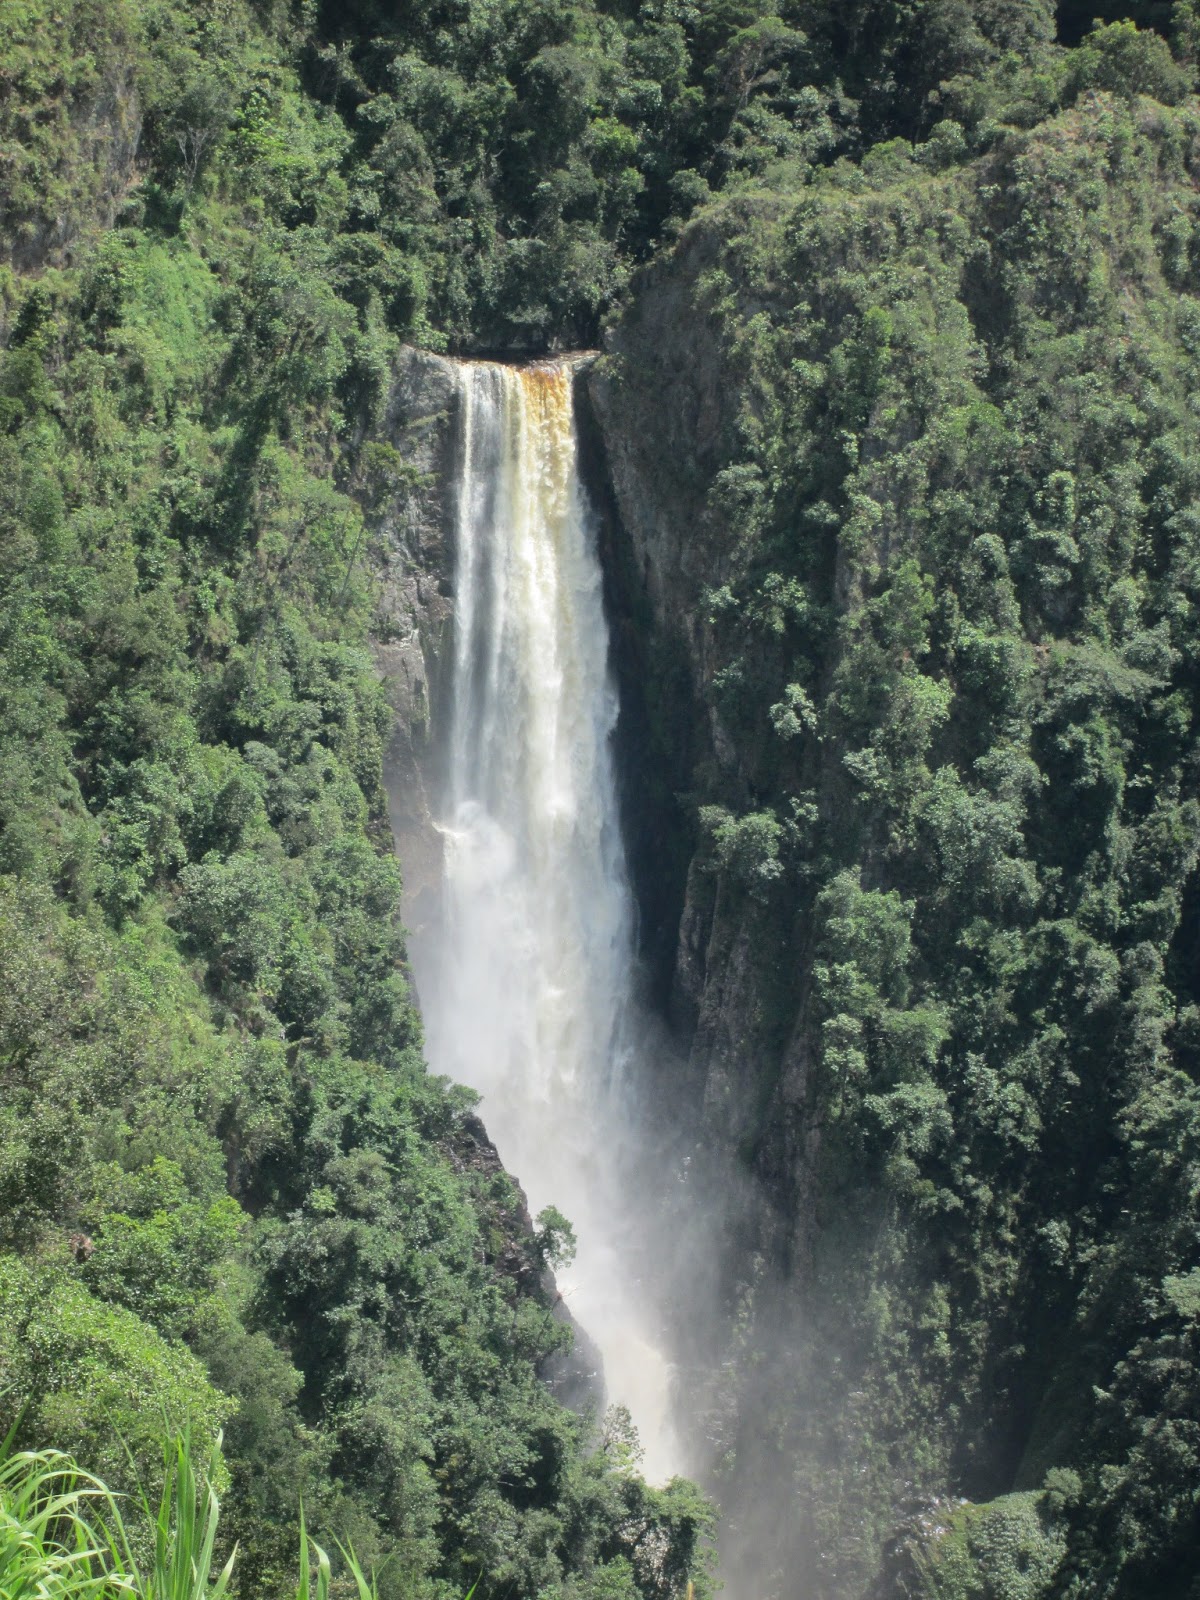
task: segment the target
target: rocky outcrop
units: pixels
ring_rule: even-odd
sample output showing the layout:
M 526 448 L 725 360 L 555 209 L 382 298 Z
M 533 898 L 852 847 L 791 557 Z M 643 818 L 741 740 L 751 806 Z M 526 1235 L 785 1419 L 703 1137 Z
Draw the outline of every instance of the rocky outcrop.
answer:
M 435 753 L 431 732 L 441 692 L 439 665 L 444 659 L 452 614 L 454 453 L 459 390 L 454 362 L 410 348 L 401 352 L 378 440 L 386 448 L 373 456 L 364 498 L 374 509 L 378 576 L 378 605 L 373 633 L 375 656 L 395 718 L 384 766 L 390 816 L 405 877 L 405 916 L 411 929 L 435 913 L 441 870 L 440 838 L 433 824 L 431 800 Z
M 552 1270 L 543 1259 L 524 1191 L 514 1182 L 512 1204 L 494 1206 L 489 1239 L 489 1264 L 514 1301 L 520 1296 L 531 1296 L 548 1307 L 555 1321 L 572 1329 L 571 1345 L 548 1356 L 539 1364 L 538 1375 L 562 1405 L 579 1412 L 602 1413 L 606 1396 L 601 1355 L 593 1340 L 571 1315 Z M 503 1162 L 480 1117 L 466 1114 L 457 1124 L 446 1153 L 457 1171 L 472 1171 L 488 1181 L 504 1171 Z
M 762 1060 L 762 1017 L 769 1004 L 761 978 L 771 965 L 756 946 L 755 905 L 715 881 L 696 845 L 694 813 L 698 788 L 717 786 L 752 810 L 755 796 L 736 743 L 706 691 L 713 677 L 706 597 L 726 580 L 734 529 L 709 492 L 736 450 L 741 386 L 725 361 L 719 322 L 706 308 L 706 281 L 720 245 L 715 232 L 698 228 L 644 275 L 626 314 L 610 335 L 607 353 L 590 374 L 589 397 L 608 474 L 616 532 L 610 566 L 621 575 L 613 600 L 618 629 L 641 633 L 641 656 L 670 660 L 672 671 L 626 671 L 622 712 L 655 729 L 656 747 L 638 753 L 639 775 L 660 763 L 677 806 L 651 819 L 657 838 L 632 855 L 646 925 L 669 953 L 661 989 L 676 1030 L 688 1044 L 687 1084 L 701 1106 L 705 1141 L 733 1152 L 759 1142 L 763 1081 L 777 1078 L 780 1063 Z M 785 1078 L 802 1079 L 803 1041 L 798 1039 L 787 1053 Z M 758 1161 L 794 1161 L 795 1154 L 758 1150 Z M 664 872 L 675 874 L 673 885 L 653 881 Z M 631 816 L 632 832 L 648 824 Z
M 138 180 L 138 154 L 142 131 L 142 110 L 130 66 L 114 59 L 79 98 L 63 106 L 57 157 L 52 167 L 32 165 L 24 171 L 0 161 L 0 257 L 23 274 L 68 262 L 73 247 L 80 239 L 112 226 Z
M 657 968 L 657 997 L 670 1022 L 674 1044 L 658 1094 L 664 1122 L 680 1127 L 688 1149 L 674 1201 L 681 1238 L 690 1230 L 672 1294 L 682 1306 L 680 1362 L 693 1376 L 686 1419 L 702 1478 L 722 1503 L 724 1569 L 773 1593 L 781 1562 L 799 1583 L 806 1535 L 789 1527 L 788 1470 L 764 1422 L 796 1386 L 796 1345 L 812 1244 L 818 1131 L 810 1108 L 803 982 L 807 933 L 801 914 L 785 949 L 758 901 L 714 868 L 697 820 L 699 804 L 715 796 L 740 813 L 761 804 L 744 745 L 724 724 L 717 705 L 710 597 L 730 577 L 737 518 L 713 488 L 740 453 L 738 429 L 746 389 L 726 352 L 720 319 L 707 308 L 720 239 L 701 226 L 645 273 L 587 386 L 611 521 L 607 558 L 622 697 L 627 830 L 647 957 Z

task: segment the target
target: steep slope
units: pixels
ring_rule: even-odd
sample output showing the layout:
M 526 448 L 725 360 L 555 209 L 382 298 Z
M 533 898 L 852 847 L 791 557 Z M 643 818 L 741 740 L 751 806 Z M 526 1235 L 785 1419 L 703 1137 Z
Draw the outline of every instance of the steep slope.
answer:
M 436 496 L 446 489 L 446 375 L 400 342 L 478 354 L 589 345 L 617 307 L 587 426 L 625 699 L 620 741 L 648 982 L 683 1044 L 656 1063 L 689 1413 L 725 1507 L 730 1566 L 750 1594 L 1008 1599 L 1197 1595 L 1197 1127 L 1197 414 L 1200 302 L 1196 0 L 1106 7 L 1111 27 L 1048 0 L 724 0 L 711 4 L 446 0 L 427 5 L 8 0 L 0 70 L 0 1412 L 124 1482 L 154 1468 L 164 1419 L 225 1442 L 219 1476 L 247 1596 L 287 1590 L 300 1495 L 318 1534 L 349 1537 L 390 1596 L 508 1595 L 658 1597 L 705 1591 L 705 1506 L 689 1485 L 647 1490 L 619 1421 L 600 1435 L 553 1403 L 543 1378 L 566 1339 L 543 1274 L 555 1229 L 531 1223 L 461 1091 L 427 1077 L 407 975 L 382 771 L 393 740 L 392 819 L 421 832 L 420 759 L 453 606 Z
M 350 135 L 304 88 L 297 68 L 316 37 L 248 7 L 100 4 L 6 7 L 0 57 L 7 260 L 0 287 L 0 1433 L 68 1450 L 123 1490 L 160 1472 L 163 1430 L 189 1426 L 202 1457 L 224 1429 L 216 1476 L 243 1595 L 294 1593 L 299 1505 L 322 1543 L 350 1540 L 387 1598 L 518 1592 L 670 1596 L 704 1579 L 707 1508 L 688 1484 L 654 1492 L 638 1478 L 624 1433 L 562 1409 L 544 1379 L 570 1338 L 546 1271 L 555 1233 L 532 1222 L 462 1090 L 427 1075 L 409 987 L 381 765 L 392 724 L 368 647 L 381 593 L 372 558 L 412 487 L 383 431 L 398 345 L 345 233 Z
M 894 1557 L 893 1584 L 934 1566 L 931 1593 L 1192 1595 L 1197 1547 L 1196 1231 L 1197 637 L 1196 550 L 1200 117 L 1140 95 L 1140 71 L 1088 91 L 1084 63 L 1074 104 L 1025 130 L 942 123 L 917 147 L 896 139 L 796 186 L 764 179 L 697 214 L 674 249 L 641 277 L 591 384 L 625 537 L 616 602 L 644 638 L 640 661 L 685 661 L 687 672 L 626 674 L 669 792 L 649 827 L 694 841 L 685 880 L 661 881 L 670 851 L 644 850 L 647 920 L 658 930 L 682 899 L 668 1001 L 691 1052 L 672 1093 L 699 1101 L 693 1204 L 738 1173 L 758 1199 L 735 1207 L 726 1230 L 725 1339 L 697 1347 L 702 1364 L 737 1375 L 712 1386 L 709 1421 L 734 1567 L 771 1553 L 761 1581 L 820 1595 L 861 1594 L 905 1509 L 1048 1487 L 975 1538 L 934 1508 Z M 1094 49 L 1140 47 L 1166 67 L 1155 41 L 1114 28 Z M 1035 1575 L 1013 1588 L 1000 1569 L 1023 1538 Z

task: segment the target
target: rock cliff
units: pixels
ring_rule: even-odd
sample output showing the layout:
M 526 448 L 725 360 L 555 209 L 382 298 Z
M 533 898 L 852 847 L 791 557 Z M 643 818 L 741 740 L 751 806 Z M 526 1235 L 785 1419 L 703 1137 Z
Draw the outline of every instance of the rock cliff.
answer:
M 811 1230 L 817 1129 L 804 1105 L 806 1054 L 800 962 L 808 930 L 798 924 L 793 951 L 784 951 L 759 902 L 716 873 L 696 818 L 699 803 L 716 791 L 751 810 L 760 796 L 739 734 L 725 723 L 711 690 L 718 666 L 709 619 L 710 597 L 728 578 L 737 532 L 711 490 L 736 453 L 742 396 L 738 372 L 727 362 L 720 320 L 703 289 L 721 251 L 716 233 L 699 227 L 641 277 L 636 297 L 607 340 L 605 356 L 589 373 L 586 407 L 599 437 L 592 461 L 596 496 L 605 509 L 616 662 L 621 679 L 627 831 L 655 1000 L 669 1019 L 675 1049 L 666 1053 L 658 1093 L 663 1123 L 673 1123 L 682 1157 L 673 1203 L 679 1248 L 673 1294 L 681 1307 L 679 1363 L 689 1374 L 688 1423 L 704 1480 L 723 1505 L 723 1565 L 734 1587 L 794 1582 L 811 1544 L 811 1531 L 787 1521 L 790 1493 L 763 1418 L 792 1380 Z
M 433 825 L 431 803 L 436 747 L 432 735 L 442 684 L 441 670 L 452 617 L 453 542 L 452 537 L 455 431 L 459 394 L 454 364 L 430 353 L 407 349 L 400 355 L 377 440 L 395 455 L 378 454 L 365 498 L 373 506 L 379 601 L 374 630 L 374 655 L 396 718 L 384 766 L 390 816 L 404 872 L 406 920 L 417 933 L 427 918 L 436 916 L 441 869 L 441 843 Z

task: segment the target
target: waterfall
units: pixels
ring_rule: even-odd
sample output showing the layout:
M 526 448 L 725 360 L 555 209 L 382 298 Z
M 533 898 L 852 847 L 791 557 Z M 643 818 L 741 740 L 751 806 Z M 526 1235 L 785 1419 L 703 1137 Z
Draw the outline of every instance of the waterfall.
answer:
M 670 1375 L 637 1259 L 640 1218 L 620 1174 L 622 1152 L 635 1136 L 625 1069 L 638 1040 L 631 995 L 633 965 L 632 906 L 620 831 L 610 742 L 617 715 L 593 524 L 577 468 L 571 361 L 517 367 L 461 362 L 454 651 L 445 781 L 438 824 L 444 843 L 442 923 L 417 964 L 432 1068 L 481 1091 L 483 1115 L 507 1168 L 525 1187 L 533 1214 L 553 1203 L 571 1219 L 579 1242 L 575 1263 L 558 1275 L 565 1301 L 602 1353 L 608 1402 L 627 1405 L 642 1438 L 646 1476 L 659 1481 L 684 1468 L 670 1424 Z

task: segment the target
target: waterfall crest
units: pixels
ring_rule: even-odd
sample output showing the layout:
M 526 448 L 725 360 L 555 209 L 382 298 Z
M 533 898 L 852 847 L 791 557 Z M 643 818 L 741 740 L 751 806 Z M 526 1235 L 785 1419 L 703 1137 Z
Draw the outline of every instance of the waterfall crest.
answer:
M 481 1091 L 483 1115 L 507 1167 L 525 1187 L 533 1213 L 552 1203 L 565 1212 L 577 1231 L 578 1251 L 573 1267 L 558 1274 L 565 1300 L 602 1353 L 608 1401 L 628 1406 L 641 1437 L 647 1477 L 661 1480 L 684 1468 L 670 1422 L 670 1374 L 636 1262 L 640 1219 L 619 1178 L 621 1149 L 635 1136 L 624 1077 L 636 1030 L 632 1011 L 633 917 L 620 830 L 610 740 L 617 714 L 593 525 L 577 469 L 570 361 L 520 367 L 461 362 L 454 647 L 446 779 L 438 824 L 444 840 L 443 921 L 428 950 L 416 952 L 431 1066 Z

